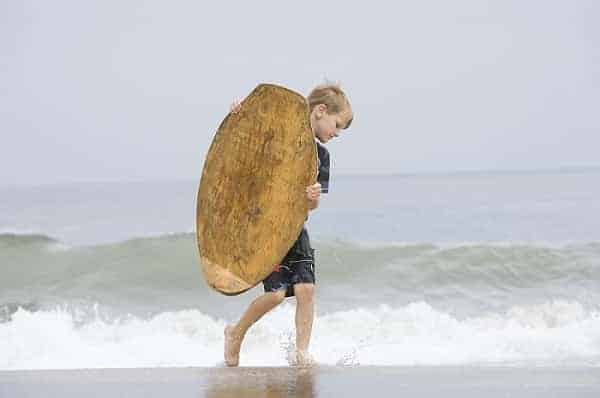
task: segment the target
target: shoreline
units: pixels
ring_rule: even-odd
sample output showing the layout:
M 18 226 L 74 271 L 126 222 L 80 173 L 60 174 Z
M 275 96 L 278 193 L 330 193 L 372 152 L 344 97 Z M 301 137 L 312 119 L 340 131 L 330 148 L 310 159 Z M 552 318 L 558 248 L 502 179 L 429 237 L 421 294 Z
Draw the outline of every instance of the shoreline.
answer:
M 41 396 L 79 397 L 85 394 L 87 398 L 120 396 L 149 398 L 162 396 L 227 398 L 232 397 L 282 397 L 295 396 L 306 397 L 325 396 L 364 397 L 374 393 L 379 397 L 386 396 L 395 397 L 408 394 L 421 396 L 476 397 L 483 395 L 495 397 L 523 397 L 540 396 L 565 397 L 591 397 L 600 395 L 600 367 L 515 367 L 481 366 L 399 367 L 371 366 L 349 367 L 319 366 L 312 368 L 274 367 L 239 367 L 235 368 L 217 367 L 100 369 L 52 370 L 22 370 L 0 371 L 0 397 Z

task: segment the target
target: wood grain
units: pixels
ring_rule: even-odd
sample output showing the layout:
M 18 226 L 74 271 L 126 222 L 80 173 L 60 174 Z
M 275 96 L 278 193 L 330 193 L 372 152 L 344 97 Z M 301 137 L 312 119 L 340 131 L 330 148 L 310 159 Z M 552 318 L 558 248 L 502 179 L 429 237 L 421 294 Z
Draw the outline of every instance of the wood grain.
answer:
M 283 87 L 269 84 L 261 84 L 244 100 L 239 113 L 229 115 L 224 119 L 214 137 L 205 161 L 197 198 L 197 213 L 196 217 L 197 237 L 201 265 L 206 282 L 217 291 L 229 295 L 239 294 L 251 288 L 268 276 L 284 256 L 297 238 L 309 211 L 304 189 L 316 181 L 317 169 L 316 147 L 310 125 L 308 104 L 301 95 Z

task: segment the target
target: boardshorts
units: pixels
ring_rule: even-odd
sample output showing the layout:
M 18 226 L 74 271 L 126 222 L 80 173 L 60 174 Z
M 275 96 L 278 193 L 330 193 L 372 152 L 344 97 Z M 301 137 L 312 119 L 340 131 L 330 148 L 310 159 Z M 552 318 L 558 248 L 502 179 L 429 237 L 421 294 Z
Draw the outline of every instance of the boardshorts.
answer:
M 267 278 L 263 282 L 264 292 L 275 292 L 281 290 L 286 290 L 285 297 L 289 297 L 294 296 L 294 284 L 307 283 L 315 284 L 314 257 L 314 250 L 311 246 L 307 230 L 304 227 L 298 238 L 281 262 Z

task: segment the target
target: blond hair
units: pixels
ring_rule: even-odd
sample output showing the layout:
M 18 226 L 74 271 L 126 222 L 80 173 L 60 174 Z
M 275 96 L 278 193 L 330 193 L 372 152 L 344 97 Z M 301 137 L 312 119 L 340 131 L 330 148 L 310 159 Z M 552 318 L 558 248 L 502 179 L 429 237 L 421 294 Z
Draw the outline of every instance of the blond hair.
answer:
M 326 83 L 319 85 L 312 90 L 308 96 L 308 100 L 310 111 L 312 111 L 314 107 L 320 104 L 323 104 L 327 106 L 327 113 L 332 114 L 338 114 L 344 112 L 348 112 L 349 114 L 348 122 L 344 128 L 348 128 L 353 119 L 353 113 L 347 96 L 341 88 L 339 84 L 327 82 Z

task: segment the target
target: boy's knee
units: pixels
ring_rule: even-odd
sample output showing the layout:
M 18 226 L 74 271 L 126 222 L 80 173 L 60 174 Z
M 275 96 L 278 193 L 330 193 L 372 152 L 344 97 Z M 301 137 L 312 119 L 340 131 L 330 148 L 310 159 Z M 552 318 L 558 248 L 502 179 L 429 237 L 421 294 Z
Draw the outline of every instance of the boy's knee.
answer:
M 297 299 L 297 300 L 305 302 L 313 300 L 315 287 L 313 283 L 303 283 L 294 285 L 294 293 Z

